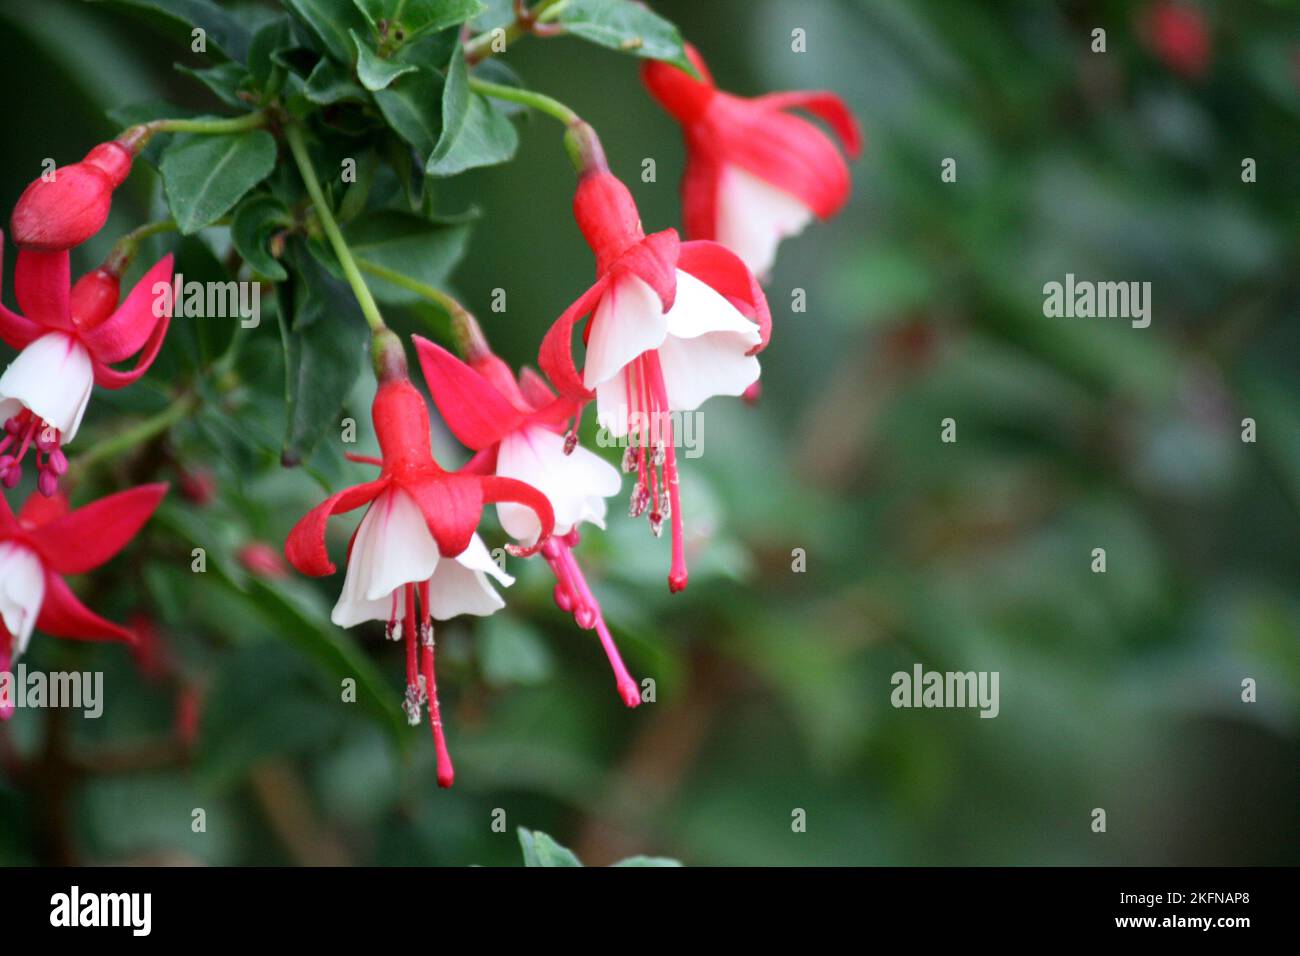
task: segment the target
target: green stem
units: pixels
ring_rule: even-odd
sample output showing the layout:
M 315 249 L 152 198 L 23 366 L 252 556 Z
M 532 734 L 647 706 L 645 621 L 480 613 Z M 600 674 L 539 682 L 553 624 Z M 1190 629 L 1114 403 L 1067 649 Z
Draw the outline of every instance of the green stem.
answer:
M 265 127 L 270 121 L 273 113 L 268 109 L 261 109 L 238 117 L 220 118 L 167 118 L 152 121 L 127 128 L 115 139 L 136 154 L 140 153 L 156 133 L 224 134 L 240 132 Z
M 450 316 L 452 335 L 458 348 L 468 359 L 485 352 L 490 353 L 485 337 L 472 314 L 457 300 L 446 292 L 390 268 L 362 258 L 356 261 L 363 271 L 416 294 L 438 306 Z
M 142 225 L 120 237 L 114 244 L 104 262 L 104 268 L 115 275 L 120 276 L 126 271 L 135 255 L 141 242 L 152 236 L 176 230 L 177 225 L 174 220 L 168 219 Z
M 387 328 L 376 303 L 359 270 L 355 260 L 329 207 L 310 161 L 303 138 L 301 127 L 295 124 L 286 128 L 285 135 L 316 212 L 317 217 L 353 291 L 364 316 L 373 331 L 377 333 Z
M 211 119 L 197 118 L 175 118 L 155 120 L 142 125 L 153 133 L 176 133 L 221 134 L 241 132 L 266 126 L 271 115 L 268 110 L 262 109 L 236 117 Z
M 580 118 L 577 113 L 558 100 L 537 92 L 490 82 L 471 76 L 469 80 L 470 89 L 483 95 L 524 105 L 548 114 L 567 126 L 580 122 Z
M 191 392 L 178 397 L 163 411 L 99 442 L 75 456 L 75 467 L 81 472 L 98 462 L 115 456 L 147 441 L 164 432 L 177 422 L 191 413 L 199 404 L 198 396 Z

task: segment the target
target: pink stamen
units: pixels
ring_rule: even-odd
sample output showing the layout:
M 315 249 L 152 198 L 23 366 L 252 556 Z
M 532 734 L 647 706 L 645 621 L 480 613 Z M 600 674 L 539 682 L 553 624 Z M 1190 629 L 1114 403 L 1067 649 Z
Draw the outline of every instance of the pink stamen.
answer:
M 672 559 L 669 577 L 670 592 L 681 592 L 688 584 L 688 574 L 684 554 L 684 534 L 682 513 L 680 505 L 679 478 L 676 461 L 674 436 L 671 421 L 669 417 L 665 445 L 664 479 L 669 493 L 672 536 Z M 668 405 L 662 370 L 657 352 L 649 351 L 643 357 L 644 363 L 652 379 L 651 384 L 661 408 L 667 411 Z
M 421 663 L 429 705 L 430 722 L 436 750 L 438 784 L 442 789 L 451 787 L 454 780 L 454 769 L 444 735 L 436 684 L 434 635 L 429 606 L 429 582 L 419 584 L 421 603 L 425 617 L 421 632 Z
M 550 539 L 542 551 L 557 579 L 556 594 L 564 593 L 571 603 L 575 622 L 585 630 L 595 629 L 616 679 L 617 691 L 627 707 L 637 707 L 641 701 L 639 687 L 628 671 L 606 625 L 599 603 L 590 589 L 571 549 L 578 539 L 571 531 L 570 535 Z M 567 614 L 572 609 L 556 602 Z

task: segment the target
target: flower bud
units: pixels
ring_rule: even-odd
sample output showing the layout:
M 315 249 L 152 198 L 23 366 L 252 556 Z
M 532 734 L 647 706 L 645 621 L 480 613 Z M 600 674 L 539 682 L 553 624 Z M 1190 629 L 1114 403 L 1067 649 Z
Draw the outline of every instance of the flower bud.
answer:
M 11 218 L 11 235 L 18 246 L 40 252 L 63 251 L 84 242 L 102 228 L 109 214 L 113 191 L 125 178 L 132 167 L 133 153 L 117 141 L 97 145 L 81 162 L 58 168 L 47 178 L 43 176 L 32 182 L 19 198 Z
M 238 558 L 243 566 L 254 575 L 271 580 L 284 579 L 288 574 L 288 569 L 279 552 L 267 543 L 255 541 L 246 544 L 239 549 Z
M 110 316 L 117 307 L 120 294 L 120 281 L 117 275 L 102 266 L 80 277 L 70 291 L 70 310 L 74 324 L 82 331 L 88 331 L 97 326 Z

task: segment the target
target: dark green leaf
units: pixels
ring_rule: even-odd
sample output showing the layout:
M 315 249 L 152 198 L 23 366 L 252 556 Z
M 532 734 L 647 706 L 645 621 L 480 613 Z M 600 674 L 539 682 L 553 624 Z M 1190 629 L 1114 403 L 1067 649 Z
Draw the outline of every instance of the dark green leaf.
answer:
M 569 33 L 606 47 L 646 58 L 671 62 L 694 74 L 694 69 L 686 57 L 682 38 L 676 26 L 651 11 L 644 5 L 626 0 L 567 0 L 557 20 Z
M 364 102 L 367 97 L 365 90 L 351 80 L 349 72 L 333 60 L 321 59 L 307 79 L 304 93 L 307 99 L 318 105 L 328 105 L 343 101 Z
M 360 9 L 376 32 L 380 32 L 383 23 L 384 39 L 400 44 L 422 34 L 460 25 L 478 15 L 484 9 L 479 0 L 355 0 L 356 6 Z
M 280 201 L 272 196 L 263 194 L 249 197 L 239 205 L 234 214 L 231 229 L 231 239 L 237 251 L 256 272 L 274 281 L 282 281 L 288 277 L 281 263 L 268 250 L 267 245 L 273 233 L 291 224 L 291 218 L 288 211 Z
M 161 168 L 168 204 L 182 234 L 190 234 L 222 217 L 250 189 L 265 178 L 274 168 L 277 149 L 274 138 L 263 129 L 243 133 L 179 137 L 163 156 Z
M 183 64 L 176 64 L 177 70 L 198 80 L 206 86 L 220 99 L 229 106 L 244 107 L 248 105 L 237 96 L 249 76 L 248 71 L 238 63 L 228 62 L 208 69 L 195 69 Z
M 276 76 L 283 68 L 275 59 L 275 54 L 292 48 L 293 43 L 291 27 L 287 17 L 280 17 L 264 26 L 255 34 L 251 43 L 248 61 L 248 68 L 257 87 L 264 91 L 274 92 L 277 85 Z
M 286 313 L 286 370 L 289 410 L 282 460 L 287 466 L 303 462 L 330 427 L 337 427 L 343 400 L 362 370 L 370 333 L 349 288 L 329 274 L 305 249 L 297 239 L 288 246 L 287 257 L 292 269 Z
M 229 58 L 241 62 L 247 59 L 251 41 L 251 33 L 231 12 L 208 0 L 109 0 L 115 5 L 135 8 L 155 12 L 190 29 L 199 28 L 204 31 L 205 43 L 214 46 Z
M 364 31 L 367 27 L 365 19 L 351 0 L 284 0 L 285 5 L 320 45 L 321 50 L 340 63 L 350 65 L 353 61 L 353 46 L 350 36 L 352 30 Z
M 500 163 L 510 159 L 518 147 L 518 134 L 510 120 L 483 97 L 469 90 L 468 73 L 464 60 L 463 48 L 458 46 L 449 65 L 443 93 L 443 124 L 442 135 L 426 166 L 426 173 L 435 176 L 450 176 L 468 169 Z
M 371 50 L 366 41 L 353 30 L 351 36 L 357 51 L 357 74 L 363 86 L 372 92 L 384 89 L 400 76 L 414 71 L 418 68 L 413 64 L 404 64 L 381 58 L 376 52 Z
M 373 94 L 376 102 L 387 121 L 398 134 L 417 150 L 422 162 L 426 162 L 438 144 L 442 129 L 441 109 L 443 80 L 434 70 L 422 67 L 416 71 L 401 77 L 387 88 Z
M 390 210 L 362 216 L 343 230 L 356 258 L 382 266 L 431 286 L 441 286 L 465 252 L 470 227 L 464 222 L 449 223 L 432 221 L 416 214 Z M 392 304 L 409 304 L 420 300 L 419 296 L 383 280 L 368 276 L 367 281 L 376 297 Z

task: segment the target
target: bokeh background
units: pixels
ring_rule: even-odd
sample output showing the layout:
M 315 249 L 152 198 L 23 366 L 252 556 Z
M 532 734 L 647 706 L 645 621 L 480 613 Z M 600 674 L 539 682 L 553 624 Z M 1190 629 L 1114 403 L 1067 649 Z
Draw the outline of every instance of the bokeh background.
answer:
M 145 632 L 143 650 L 34 639 L 28 666 L 104 670 L 107 700 L 103 719 L 22 710 L 0 732 L 0 862 L 519 864 L 515 827 L 545 830 L 594 865 L 645 852 L 697 864 L 1294 864 L 1300 861 L 1300 591 L 1300 360 L 1300 14 L 1285 2 L 1195 3 L 1209 41 L 1203 55 L 1162 53 L 1146 3 L 854 0 L 665 0 L 654 5 L 702 49 L 721 85 L 742 95 L 789 88 L 829 88 L 845 96 L 868 131 L 850 208 L 784 245 L 768 289 L 776 326 L 757 407 L 719 400 L 705 407 L 705 456 L 687 462 L 683 484 L 692 560 L 691 588 L 667 594 L 667 548 L 613 501 L 608 535 L 588 534 L 580 554 L 634 675 L 655 679 L 657 702 L 628 712 L 619 703 L 597 642 L 553 607 L 545 566 L 516 562 L 506 612 L 441 629 L 440 682 L 458 783 L 439 792 L 426 727 L 406 729 L 386 709 L 339 703 L 338 672 L 359 660 L 395 709 L 403 686 L 401 654 L 377 629 L 337 632 L 327 615 L 342 580 L 259 579 L 237 557 L 248 542 L 278 542 L 327 487 L 362 478 L 330 441 L 303 469 L 279 469 L 284 389 L 272 300 L 232 379 L 166 440 L 99 467 L 76 490 L 75 501 L 152 476 L 212 475 L 217 498 L 203 506 L 176 492 L 130 552 L 75 587 L 96 608 Z M 207 91 L 172 64 L 200 64 L 178 34 L 120 7 L 66 0 L 0 5 L 0 84 L 6 90 L 0 204 L 6 212 L 47 155 L 68 163 L 117 130 L 108 112 L 160 96 L 212 111 Z M 530 362 L 544 328 L 591 281 L 591 258 L 571 220 L 572 177 L 550 120 L 527 121 L 517 161 L 439 184 L 441 210 L 481 210 L 452 284 L 507 359 Z M 679 130 L 640 89 L 635 61 L 567 39 L 525 40 L 507 58 L 527 82 L 571 104 L 596 126 L 652 229 L 678 224 Z M 889 675 L 919 662 L 929 669 L 1000 672 L 1001 714 L 891 708 Z M 1044 318 L 1041 289 L 1064 276 L 1152 282 L 1155 317 L 1147 330 L 1120 320 Z M 126 393 L 98 394 L 84 430 L 88 445 L 164 404 L 205 330 L 174 327 L 159 368 Z M 76 266 L 93 268 L 115 236 L 162 211 L 156 175 L 139 171 Z M 181 271 L 200 278 L 225 251 L 220 229 L 181 248 Z M 437 329 L 440 317 L 414 308 L 392 319 L 404 332 Z M 367 446 L 368 376 L 349 403 Z M 207 548 L 208 572 L 190 571 L 193 546 Z M 1090 52 L 1092 28 L 1107 29 L 1107 53 Z M 940 421 L 956 419 L 958 441 L 940 443 Z M 1094 547 L 1107 549 L 1107 573 L 1090 572 Z M 489 311 L 494 288 L 507 289 L 507 312 Z M 1257 681 L 1258 702 L 1241 702 L 1242 679 Z M 945 157 L 957 159 L 957 182 L 940 182 Z M 792 29 L 806 30 L 807 53 L 791 52 Z M 657 182 L 639 180 L 643 158 L 656 160 Z M 1256 160 L 1258 182 L 1241 181 L 1244 157 Z M 1107 810 L 1107 833 L 1090 830 L 1096 807 Z M 792 290 L 806 289 L 807 312 L 792 312 Z M 792 549 L 806 549 L 807 571 L 792 572 Z M 1240 440 L 1245 417 L 1257 422 L 1257 442 Z M 191 832 L 193 809 L 205 809 L 206 833 Z M 464 455 L 441 435 L 444 458 Z

